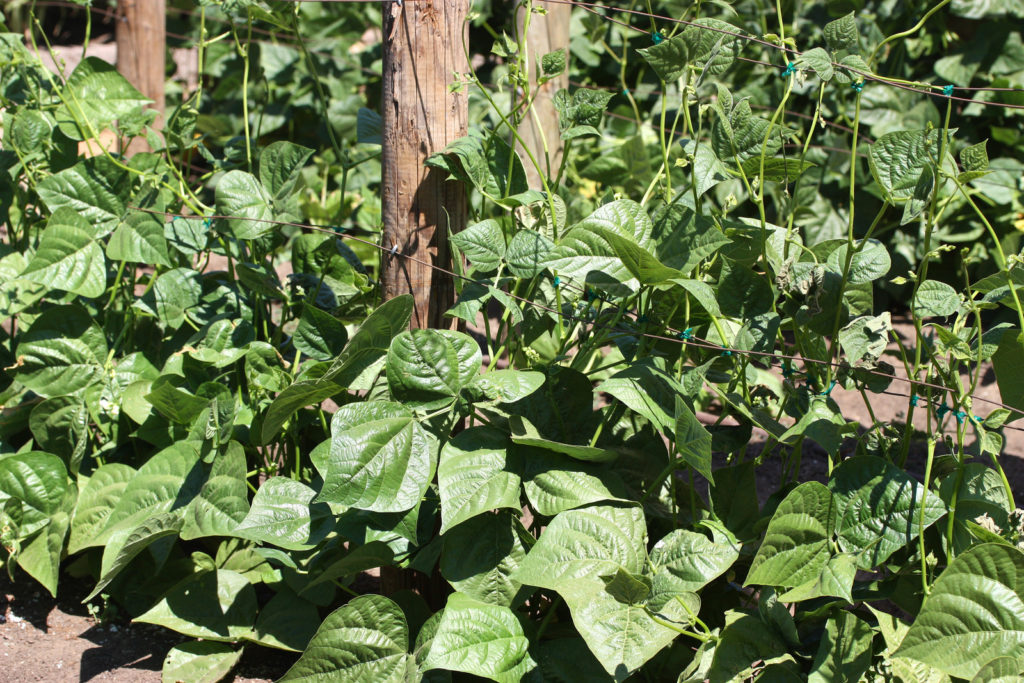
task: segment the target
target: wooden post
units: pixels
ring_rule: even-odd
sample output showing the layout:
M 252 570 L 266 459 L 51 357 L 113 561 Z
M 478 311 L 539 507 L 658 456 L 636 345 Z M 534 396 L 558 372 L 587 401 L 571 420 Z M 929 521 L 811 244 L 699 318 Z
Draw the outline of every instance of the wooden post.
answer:
M 440 328 L 452 325 L 442 314 L 455 302 L 452 279 L 430 268 L 431 263 L 450 270 L 447 234 L 461 230 L 466 222 L 466 195 L 461 183 L 446 180 L 444 171 L 424 167 L 425 159 L 468 132 L 468 101 L 466 92 L 453 92 L 450 86 L 467 67 L 464 49 L 467 36 L 466 19 L 469 0 L 407 0 L 384 5 L 382 200 L 384 248 L 396 248 L 396 255 L 382 254 L 381 281 L 385 300 L 404 293 L 412 293 L 416 303 L 411 326 L 421 328 Z
M 560 165 L 564 144 L 560 137 L 558 115 L 553 103 L 553 96 L 559 89 L 568 88 L 568 68 L 559 76 L 539 86 L 537 82 L 538 67 L 544 55 L 569 46 L 571 3 L 536 3 L 546 9 L 546 14 L 535 13 L 531 15 L 526 37 L 529 68 L 529 80 L 531 93 L 536 95 L 533 106 L 535 115 L 529 115 L 520 123 L 518 133 L 541 166 L 547 178 L 554 178 Z M 538 189 L 542 187 L 539 175 L 534 165 L 525 163 L 528 182 L 531 188 Z M 520 6 L 517 11 L 517 28 L 521 35 L 525 25 L 526 7 Z M 525 162 L 528 157 L 517 142 L 517 149 Z M 545 143 L 549 154 L 544 155 Z
M 145 96 L 155 102 L 151 107 L 160 113 L 153 127 L 162 126 L 165 108 L 164 87 L 165 78 L 166 24 L 165 0 L 118 0 L 118 17 L 116 33 L 118 71 Z M 127 155 L 150 150 L 149 146 L 143 137 L 136 137 L 122 152 Z

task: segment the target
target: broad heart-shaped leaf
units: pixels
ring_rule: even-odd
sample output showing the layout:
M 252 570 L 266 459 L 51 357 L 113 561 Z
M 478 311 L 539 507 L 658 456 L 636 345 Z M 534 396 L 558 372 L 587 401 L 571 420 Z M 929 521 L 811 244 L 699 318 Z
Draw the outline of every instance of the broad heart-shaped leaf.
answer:
M 437 443 L 406 407 L 398 403 L 376 401 L 345 405 L 336 412 L 332 421 L 331 442 L 327 475 L 317 500 L 378 512 L 404 512 L 418 504 L 434 474 L 437 458 Z
M 639 282 L 644 285 L 652 285 L 661 284 L 676 278 L 682 277 L 682 273 L 661 263 L 654 254 L 638 245 L 632 240 L 612 231 L 599 228 L 595 230 L 612 248 L 622 263 Z
M 151 544 L 165 537 L 177 536 L 182 527 L 183 517 L 181 509 L 154 515 L 132 530 L 125 529 L 119 534 L 114 535 L 104 549 L 101 568 L 100 579 L 90 593 L 82 602 L 87 602 L 96 596 L 113 581 L 120 572 L 127 567 L 134 558 Z
M 440 532 L 444 533 L 456 525 L 473 517 L 497 508 L 508 508 L 519 509 L 520 475 L 506 466 L 507 449 L 510 444 L 506 434 L 491 427 L 480 426 L 468 428 L 443 446 L 437 470 L 442 522 Z
M 528 188 L 524 167 L 518 155 L 501 136 L 493 132 L 483 135 L 473 130 L 469 135 L 462 137 L 447 145 L 443 151 L 427 158 L 426 165 L 447 171 L 450 175 L 470 183 L 486 196 L 500 204 L 509 197 L 525 192 Z
M 1013 414 L 1010 419 L 1017 419 L 1024 410 L 1024 335 L 1016 328 L 1009 329 L 1001 336 L 998 348 L 992 358 L 994 368 L 1002 402 L 1019 412 Z
M 687 530 L 680 529 L 671 532 L 655 544 L 650 554 L 650 562 L 655 571 L 664 569 L 673 575 L 678 581 L 677 585 L 681 590 L 696 591 L 723 573 L 739 558 L 739 546 L 730 542 L 723 536 L 713 541 L 703 534 Z
M 871 664 L 873 631 L 869 625 L 846 610 L 836 610 L 826 625 L 824 637 L 821 639 L 808 680 L 811 683 L 830 683 L 834 681 L 859 681 Z
M 70 518 L 75 506 L 78 491 L 72 486 L 67 486 L 60 508 L 48 516 L 49 521 L 35 537 L 24 543 L 17 557 L 18 565 L 50 592 L 52 596 L 56 597 L 60 572 L 61 559 L 65 554 L 65 542 L 70 524 Z
M 394 398 L 411 407 L 432 410 L 451 402 L 457 397 L 460 390 L 472 382 L 479 373 L 482 357 L 479 345 L 473 338 L 463 333 L 447 330 L 417 329 L 404 332 L 395 337 L 388 351 L 386 369 L 389 387 Z
M 813 69 L 819 79 L 826 82 L 832 79 L 834 72 L 830 55 L 822 47 L 816 47 L 802 53 L 795 61 L 795 65 L 802 68 L 808 68 Z
M 459 232 L 452 235 L 450 239 L 469 260 L 472 265 L 480 272 L 485 272 L 497 268 L 505 255 L 505 239 L 500 223 L 492 218 L 479 222 Z
M 302 589 L 302 593 L 324 582 L 354 575 L 372 568 L 392 565 L 394 558 L 394 553 L 388 545 L 381 541 L 377 540 L 349 549 L 343 556 L 327 565 Z
M 850 13 L 825 25 L 823 31 L 825 40 L 829 50 L 834 51 L 845 50 L 858 51 L 859 36 L 854 13 Z
M 259 175 L 261 184 L 276 201 L 282 201 L 292 192 L 300 176 L 302 168 L 315 151 L 286 140 L 279 140 L 268 145 L 261 154 L 259 161 Z
M 1019 661 L 1011 657 L 997 657 L 986 664 L 981 668 L 971 681 L 971 683 L 1016 683 L 1020 681 L 1020 674 L 1024 671 Z
M 274 230 L 274 224 L 266 221 L 272 221 L 274 217 L 271 205 L 271 199 L 263 185 L 251 174 L 240 170 L 231 170 L 218 181 L 215 191 L 216 210 L 220 215 L 240 218 L 227 221 L 226 230 L 234 237 L 241 240 L 249 240 L 256 239 Z
M 192 683 L 216 683 L 228 675 L 238 662 L 243 654 L 243 649 L 234 647 L 228 643 L 208 641 L 186 641 L 171 648 L 164 660 L 162 670 L 162 681 L 168 682 L 185 681 Z
M 863 284 L 870 283 L 885 277 L 891 268 L 891 259 L 883 244 L 876 239 L 870 239 L 865 243 L 858 243 L 855 247 L 855 252 L 850 259 L 848 275 L 848 281 L 852 284 Z M 843 244 L 833 251 L 828 258 L 828 264 L 836 273 L 842 273 L 846 263 L 847 253 L 847 246 Z
M 648 420 L 657 429 L 672 435 L 676 426 L 673 412 L 675 397 L 684 390 L 672 377 L 665 372 L 663 365 L 649 360 L 642 360 L 634 363 L 625 369 L 620 371 L 598 386 L 595 390 L 609 394 Z
M 439 566 L 441 574 L 455 590 L 487 603 L 505 606 L 512 606 L 522 585 L 511 577 L 527 554 L 521 539 L 513 526 L 519 523 L 514 520 L 510 511 L 503 510 L 493 514 L 484 514 L 475 517 L 447 532 L 444 536 L 444 543 Z
M 854 602 L 851 591 L 857 570 L 855 557 L 847 553 L 840 553 L 829 558 L 821 568 L 817 576 L 800 585 L 789 590 L 780 595 L 779 599 L 785 602 L 797 602 L 822 597 L 839 597 L 851 604 Z
M 893 203 L 912 199 L 926 165 L 934 169 L 938 164 L 938 156 L 942 131 L 941 130 L 899 131 L 885 134 L 878 138 L 869 148 L 869 163 L 872 174 L 888 200 Z
M 118 119 L 126 117 L 151 102 L 117 71 L 115 66 L 97 57 L 87 57 L 77 65 L 66 81 L 61 105 L 57 108 L 56 117 L 61 131 L 73 140 L 85 140 L 112 126 Z
M 505 259 L 512 274 L 524 278 L 532 278 L 547 269 L 549 258 L 556 245 L 550 239 L 541 233 L 530 230 L 519 230 L 511 239 L 505 252 Z
M 75 211 L 66 207 L 60 207 L 48 220 L 38 247 L 22 274 L 26 279 L 46 285 L 53 289 L 71 292 L 89 298 L 100 297 L 106 288 L 106 263 L 100 244 L 94 240 L 95 231 L 85 219 Z
M 136 476 L 136 471 L 129 466 L 121 463 L 107 463 L 96 469 L 82 488 L 75 508 L 68 545 L 68 554 L 74 554 L 83 549 L 92 545 L 91 541 L 106 525 L 107 520 L 128 484 Z
M 196 575 L 176 584 L 154 607 L 133 621 L 162 626 L 191 637 L 215 641 L 234 642 L 251 631 L 257 615 L 257 600 L 254 588 L 246 578 L 233 571 L 220 569 Z
M 106 248 L 107 257 L 114 261 L 125 261 L 171 267 L 163 222 L 157 215 L 142 211 L 131 211 L 112 234 Z
M 544 384 L 545 376 L 541 372 L 504 369 L 502 370 L 492 370 L 475 378 L 473 382 L 474 387 L 481 390 L 488 400 L 510 403 L 530 395 Z
M 920 484 L 901 469 L 880 458 L 872 456 L 857 456 L 844 461 L 833 473 L 829 486 L 833 493 L 836 505 L 839 543 L 842 550 L 858 555 L 857 564 L 860 569 L 872 569 L 882 563 L 893 553 L 913 541 L 922 532 L 919 523 L 924 492 Z M 924 523 L 926 527 L 936 521 L 946 513 L 945 503 L 933 492 L 924 501 Z
M 1024 670 L 1024 552 L 1009 546 L 985 543 L 974 547 L 955 558 L 934 583 L 930 594 L 894 656 L 919 660 L 952 676 L 969 679 L 975 676 L 987 662 L 998 657 L 1013 657 L 1019 670 Z
M 746 679 L 745 672 L 757 663 L 774 658 L 785 653 L 788 649 L 784 640 L 759 617 L 730 609 L 724 616 L 725 624 L 715 648 L 713 661 L 706 680 L 712 683 L 730 683 L 734 681 Z
M 616 506 L 604 505 L 570 510 L 557 515 L 543 532 L 513 578 L 525 584 L 559 591 L 604 591 L 604 583 L 599 579 L 603 575 L 615 574 L 620 567 L 633 574 L 640 574 L 646 559 L 646 526 L 642 508 L 635 506 Z
M 342 348 L 348 339 L 344 324 L 329 313 L 305 302 L 300 320 L 293 336 L 293 343 L 297 349 L 306 355 L 317 360 L 328 360 L 333 358 Z
M 531 505 L 542 515 L 552 516 L 571 509 L 600 502 L 623 501 L 627 499 L 626 487 L 615 472 L 613 467 L 585 462 L 539 448 L 516 446 L 514 453 L 523 463 L 522 471 L 524 490 Z
M 816 578 L 831 554 L 829 545 L 836 523 L 836 507 L 831 491 L 819 482 L 806 482 L 793 489 L 779 505 L 769 524 L 763 541 L 752 563 L 745 585 L 797 586 Z
M 449 596 L 423 664 L 424 669 L 442 669 L 469 673 L 503 683 L 515 683 L 536 666 L 528 652 L 529 642 L 515 613 L 507 607 L 480 602 L 459 592 Z
M 279 679 L 279 683 L 326 683 L 330 681 L 345 683 L 379 682 L 384 683 L 405 683 L 408 663 L 409 631 L 405 617 L 400 607 L 389 599 L 378 595 L 359 596 L 331 613 L 320 626 L 298 661 Z
M 742 43 L 736 35 L 742 33 L 742 29 L 720 20 L 709 18 L 700 18 L 693 22 L 677 36 L 648 48 L 640 49 L 641 54 L 663 81 L 674 81 L 683 73 L 688 65 L 692 65 L 706 75 L 716 75 L 728 69 L 741 49 Z
M 376 308 L 353 335 L 345 347 L 322 377 L 317 380 L 300 381 L 286 388 L 272 403 L 263 421 L 262 442 L 266 444 L 297 409 L 326 400 L 343 389 L 386 354 L 391 341 L 399 332 L 407 327 L 413 311 L 414 300 L 411 295 L 401 295 L 385 302 Z
M 122 492 L 103 529 L 83 547 L 105 545 L 115 532 L 133 529 L 150 517 L 187 505 L 201 488 L 204 474 L 197 445 L 193 442 L 179 441 L 153 455 L 139 470 Z
M 254 626 L 254 633 L 245 639 L 270 647 L 297 652 L 301 652 L 308 644 L 315 633 L 319 620 L 319 615 L 316 605 L 298 596 L 287 587 L 279 590 L 261 610 Z
M 934 280 L 926 280 L 919 285 L 913 303 L 914 315 L 921 318 L 930 317 L 946 317 L 956 312 L 960 305 L 960 299 L 953 287 L 946 283 Z
M 106 362 L 107 344 L 103 333 L 84 307 L 75 304 L 52 307 L 44 311 L 32 324 L 28 331 L 20 335 L 20 342 L 14 354 L 18 360 L 16 378 L 26 387 L 44 397 L 75 394 L 92 384 L 100 380 Z
M 561 238 L 549 257 L 548 266 L 562 276 L 589 283 L 610 288 L 620 285 L 631 291 L 636 288 L 636 281 L 615 250 L 605 237 L 605 231 L 613 232 L 636 243 L 640 247 L 646 249 L 649 244 L 653 225 L 645 210 L 638 204 L 630 200 L 618 200 L 601 207 L 589 216 L 575 225 Z
M 511 415 L 508 420 L 511 433 L 511 439 L 516 444 L 524 446 L 530 446 L 570 456 L 572 458 L 586 462 L 609 462 L 619 457 L 616 452 L 599 447 L 579 444 L 570 444 L 547 439 L 540 435 L 536 427 L 525 418 L 518 415 Z
M 74 166 L 61 171 L 43 179 L 36 186 L 40 197 L 52 213 L 62 207 L 71 208 L 89 223 L 95 235 L 105 235 L 115 228 L 125 211 L 125 206 L 131 191 L 130 175 L 105 156 L 98 156 L 80 162 Z
M 329 531 L 331 515 L 329 507 L 323 503 L 313 503 L 316 492 L 301 482 L 285 477 L 271 477 L 264 482 L 254 497 L 248 513 L 234 531 L 234 535 L 255 541 L 268 543 L 290 550 L 302 551 L 317 544 Z
M 198 495 L 192 500 L 185 512 L 183 528 L 181 534 L 183 540 L 212 536 L 230 536 L 249 511 L 248 490 L 246 483 L 246 464 L 244 448 L 237 442 L 231 441 L 224 453 L 215 459 L 208 478 L 203 484 Z

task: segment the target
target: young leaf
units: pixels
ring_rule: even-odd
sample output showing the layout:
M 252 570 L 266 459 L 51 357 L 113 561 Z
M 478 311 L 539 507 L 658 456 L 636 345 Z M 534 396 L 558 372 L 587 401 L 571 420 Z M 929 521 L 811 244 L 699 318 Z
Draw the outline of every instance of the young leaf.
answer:
M 797 586 L 816 577 L 831 555 L 829 544 L 836 522 L 836 508 L 831 492 L 823 485 L 817 482 L 806 482 L 793 489 L 779 505 L 770 521 L 763 541 L 753 561 L 745 583 L 749 585 Z
M 856 51 L 858 48 L 859 36 L 854 13 L 850 12 L 849 14 L 826 24 L 823 31 L 827 47 L 832 53 L 841 50 L 849 50 Z

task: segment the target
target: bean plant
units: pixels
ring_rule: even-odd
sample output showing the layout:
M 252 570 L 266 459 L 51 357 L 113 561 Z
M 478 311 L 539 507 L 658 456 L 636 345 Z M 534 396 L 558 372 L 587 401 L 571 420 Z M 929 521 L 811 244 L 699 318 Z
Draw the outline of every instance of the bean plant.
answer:
M 1005 469 L 1004 434 L 1024 412 L 1021 89 L 1024 77 L 1018 2 L 667 2 L 574 7 L 568 47 L 535 59 L 508 6 L 474 5 L 465 66 L 451 81 L 469 95 L 471 131 L 425 161 L 462 184 L 469 197 L 469 227 L 449 236 L 457 298 L 449 309 L 450 329 L 410 329 L 412 296 L 380 299 L 380 113 L 380 4 L 175 0 L 168 24 L 198 48 L 199 82 L 191 88 L 170 80 L 166 120 L 110 65 L 92 56 L 54 74 L 38 60 L 51 47 L 34 3 L 17 2 L 19 32 L 0 32 L 0 322 L 0 535 L 7 572 L 28 574 L 54 596 L 69 580 L 89 583 L 87 601 L 184 635 L 164 661 L 164 680 L 215 681 L 228 675 L 249 647 L 296 653 L 281 681 L 886 681 L 1017 680 L 1024 670 L 1024 519 Z M 568 72 L 571 86 L 553 94 L 560 140 L 525 148 L 519 132 L 550 82 Z M 835 396 L 858 395 L 865 421 L 843 414 Z M 878 414 L 878 395 L 902 396 L 903 415 Z M 974 399 L 993 368 L 1001 402 Z M 152 151 L 122 156 L 118 144 L 142 137 Z M 553 4 L 523 0 L 525 14 L 539 22 Z M 821 477 L 803 476 L 808 458 L 821 463 Z

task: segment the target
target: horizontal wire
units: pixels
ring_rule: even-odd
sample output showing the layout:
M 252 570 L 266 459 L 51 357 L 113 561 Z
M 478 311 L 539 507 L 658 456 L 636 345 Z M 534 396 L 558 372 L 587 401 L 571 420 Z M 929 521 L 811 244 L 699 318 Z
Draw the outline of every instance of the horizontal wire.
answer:
M 654 334 L 626 328 L 618 328 L 579 316 L 569 315 L 545 305 L 511 293 L 506 293 L 510 298 L 570 321 L 632 336 L 640 336 L 650 339 L 753 357 L 785 360 L 838 369 L 849 367 L 842 363 L 799 356 L 727 347 L 690 334 L 683 338 L 684 332 L 665 327 L 673 336 Z M 274 225 L 304 229 L 330 234 L 339 239 L 354 241 L 377 249 L 385 256 L 400 257 L 454 278 L 473 284 L 487 285 L 487 283 L 384 246 L 374 241 L 364 239 L 332 228 L 296 222 L 228 215 L 195 216 L 128 205 L 126 208 L 164 217 L 190 219 L 261 222 Z M 926 388 L 949 394 L 954 392 L 952 388 L 922 380 L 898 376 L 871 369 L 859 368 L 860 372 L 911 385 L 911 389 Z M 1017 412 L 1014 408 L 1004 403 L 983 397 L 971 395 L 964 398 Z M 1003 428 L 1024 431 L 1024 428 L 1007 426 Z M 635 311 L 627 311 L 638 318 L 632 322 L 637 323 L 639 318 Z M 914 395 L 905 395 L 910 399 Z

